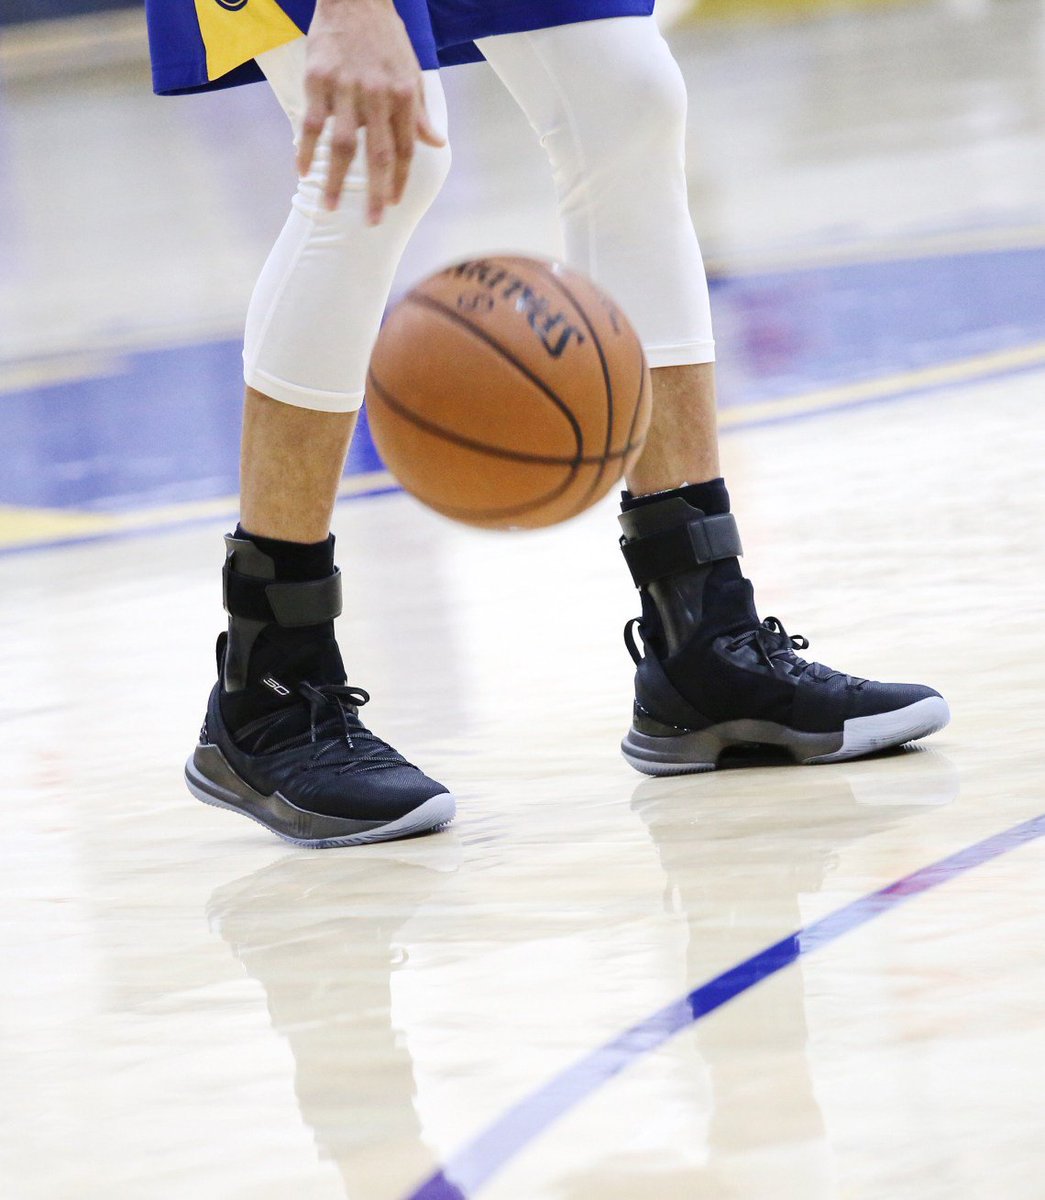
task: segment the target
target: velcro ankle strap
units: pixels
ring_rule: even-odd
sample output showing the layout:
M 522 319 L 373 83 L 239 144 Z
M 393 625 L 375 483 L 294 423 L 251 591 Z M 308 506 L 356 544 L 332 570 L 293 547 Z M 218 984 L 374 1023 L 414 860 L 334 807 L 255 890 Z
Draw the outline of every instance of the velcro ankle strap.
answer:
M 719 560 L 738 557 L 743 553 L 735 518 L 729 513 L 696 518 L 667 530 L 630 540 L 622 540 L 622 551 L 636 586 L 643 587 L 659 579 Z
M 342 585 L 340 571 L 335 567 L 333 574 L 321 580 L 306 582 L 275 582 L 235 571 L 226 563 L 223 573 L 225 610 L 232 616 L 252 620 L 275 623 L 288 628 L 316 625 L 335 619 L 342 612 Z

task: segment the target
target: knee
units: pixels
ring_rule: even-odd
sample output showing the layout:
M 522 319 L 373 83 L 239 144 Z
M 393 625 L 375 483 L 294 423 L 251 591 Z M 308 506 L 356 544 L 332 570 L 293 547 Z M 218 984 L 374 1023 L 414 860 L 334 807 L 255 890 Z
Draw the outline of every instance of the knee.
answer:
M 367 180 L 365 137 L 364 133 L 346 180 L 338 207 L 332 214 L 322 203 L 323 187 L 330 161 L 329 149 L 321 140 L 308 175 L 300 180 L 293 202 L 295 208 L 308 218 L 320 221 L 332 230 L 336 228 L 348 233 L 360 225 L 366 225 L 368 178 Z M 420 220 L 437 196 L 447 176 L 451 162 L 451 152 L 448 144 L 435 147 L 418 142 L 411 162 L 406 186 L 399 203 L 387 208 L 383 222 L 412 227 Z
M 685 141 L 687 110 L 687 92 L 681 72 L 665 43 L 659 38 L 644 54 L 629 56 L 620 66 L 619 74 L 612 69 L 607 71 L 606 130 L 610 137 L 609 144 L 619 146 L 619 156 L 655 158 L 667 152 L 682 151 Z
M 452 157 L 449 142 L 437 148 L 418 141 L 411 165 L 407 184 L 400 204 L 416 213 L 416 220 L 421 217 L 438 195 L 449 173 Z
M 602 63 L 597 77 L 570 103 L 573 111 L 563 123 L 557 149 L 548 141 L 560 183 L 560 198 L 567 204 L 594 200 L 599 196 L 611 198 L 617 188 L 641 184 L 643 191 L 683 177 L 687 104 L 686 88 L 678 66 L 659 34 L 653 39 L 642 39 L 641 45 L 617 45 L 619 51 L 610 62 Z

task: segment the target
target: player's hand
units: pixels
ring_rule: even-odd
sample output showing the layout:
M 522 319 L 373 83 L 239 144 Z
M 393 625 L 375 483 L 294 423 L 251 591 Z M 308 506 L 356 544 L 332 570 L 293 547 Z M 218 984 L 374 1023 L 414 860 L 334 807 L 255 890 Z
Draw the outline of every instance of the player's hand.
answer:
M 297 169 L 302 176 L 310 170 L 322 130 L 330 123 L 330 161 L 323 187 L 323 204 L 330 211 L 337 207 L 348 170 L 357 153 L 360 130 L 365 128 L 368 190 L 367 214 L 370 225 L 378 224 L 387 205 L 398 203 L 405 188 L 417 140 L 438 148 L 445 141 L 432 127 L 425 104 L 421 69 L 403 24 L 390 0 L 318 0 L 307 42 L 305 90 L 306 108 L 297 156 Z

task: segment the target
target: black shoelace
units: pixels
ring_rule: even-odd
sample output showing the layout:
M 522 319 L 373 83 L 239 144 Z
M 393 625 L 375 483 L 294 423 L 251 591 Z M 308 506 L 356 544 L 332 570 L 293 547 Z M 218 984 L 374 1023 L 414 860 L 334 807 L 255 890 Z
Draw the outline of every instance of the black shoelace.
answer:
M 799 668 L 793 673 L 799 673 L 810 665 L 804 660 L 798 657 L 795 651 L 807 649 L 810 641 L 802 635 L 789 635 L 782 622 L 772 615 L 763 620 L 759 626 L 731 640 L 727 647 L 732 651 L 747 645 L 755 645 L 761 658 L 771 670 L 777 661 L 784 661 L 790 669 Z
M 370 701 L 370 695 L 365 689 L 348 685 L 329 685 L 315 686 L 303 681 L 296 690 L 309 705 L 311 742 L 318 747 L 309 768 L 339 766 L 339 774 L 403 765 L 405 761 L 395 750 L 370 731 L 358 717 L 358 708 Z
M 240 731 L 236 741 L 251 753 L 272 754 L 298 746 L 310 744 L 316 748 L 306 769 L 337 769 L 340 774 L 405 765 L 406 760 L 365 726 L 358 716 L 358 708 L 370 700 L 369 693 L 363 688 L 339 684 L 315 685 L 302 681 L 294 692 L 308 707 L 308 730 L 304 729 L 301 722 L 304 715 L 296 705 L 290 703 L 277 712 L 268 714 Z
M 769 616 L 756 628 L 746 632 L 728 643 L 728 649 L 733 651 L 747 645 L 756 645 L 761 658 L 772 671 L 779 665 L 795 676 L 800 676 L 808 671 L 813 678 L 823 681 L 836 676 L 844 678 L 852 685 L 861 686 L 864 681 L 855 679 L 819 663 L 810 663 L 797 655 L 794 651 L 807 649 L 810 641 L 802 635 L 789 635 L 780 619 Z
M 781 667 L 796 677 L 810 670 L 817 679 L 824 679 L 843 674 L 820 664 L 807 662 L 794 652 L 808 648 L 810 642 L 802 635 L 789 635 L 780 619 L 770 616 L 762 621 L 760 625 L 732 638 L 727 644 L 727 649 L 732 652 L 749 645 L 755 645 L 759 656 L 771 671 Z M 635 640 L 634 630 L 637 626 L 641 635 L 640 618 L 635 618 L 628 622 L 624 631 L 625 643 L 634 662 L 638 665 L 642 657 Z

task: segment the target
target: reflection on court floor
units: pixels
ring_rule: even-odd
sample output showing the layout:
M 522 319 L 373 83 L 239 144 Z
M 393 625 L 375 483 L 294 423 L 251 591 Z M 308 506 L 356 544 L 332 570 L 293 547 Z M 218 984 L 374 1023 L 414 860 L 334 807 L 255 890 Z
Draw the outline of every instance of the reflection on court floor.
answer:
M 373 691 L 372 723 L 460 796 L 460 820 L 448 832 L 410 842 L 327 852 L 291 852 L 260 828 L 192 801 L 180 780 L 210 686 L 220 613 L 221 534 L 235 515 L 239 313 L 286 202 L 291 170 L 282 116 L 262 90 L 180 103 L 150 101 L 136 21 L 77 28 L 81 49 L 0 38 L 0 678 L 0 725 L 7 753 L 0 1127 L 6 1193 L 18 1199 L 399 1200 L 420 1194 L 538 1200 L 649 1196 L 656 1200 L 1039 1199 L 1043 839 L 1021 835 L 994 858 L 967 849 L 1039 825 L 1045 804 L 1037 725 L 1045 644 L 1041 389 L 1045 386 L 1045 149 L 1039 6 L 929 3 L 792 20 L 684 23 L 672 35 L 690 86 L 692 205 L 710 261 L 721 360 L 725 464 L 761 609 L 811 638 L 814 658 L 866 675 L 925 680 L 949 697 L 955 722 L 919 750 L 813 769 L 751 758 L 705 776 L 643 781 L 616 750 L 630 713 L 631 666 L 619 633 L 635 608 L 609 500 L 563 528 L 510 537 L 454 527 L 395 491 L 364 433 L 354 446 L 335 523 L 347 599 L 339 627 L 352 681 Z M 541 155 L 511 104 L 479 66 L 448 75 L 457 166 L 403 267 L 397 288 L 449 258 L 508 247 L 553 253 L 555 237 Z M 795 954 L 707 1015 L 608 1063 L 603 1048 L 782 944 Z M 854 904 L 875 917 L 818 943 L 824 920 Z M 910 877 L 899 904 L 863 899 Z M 927 872 L 957 854 L 969 870 Z

